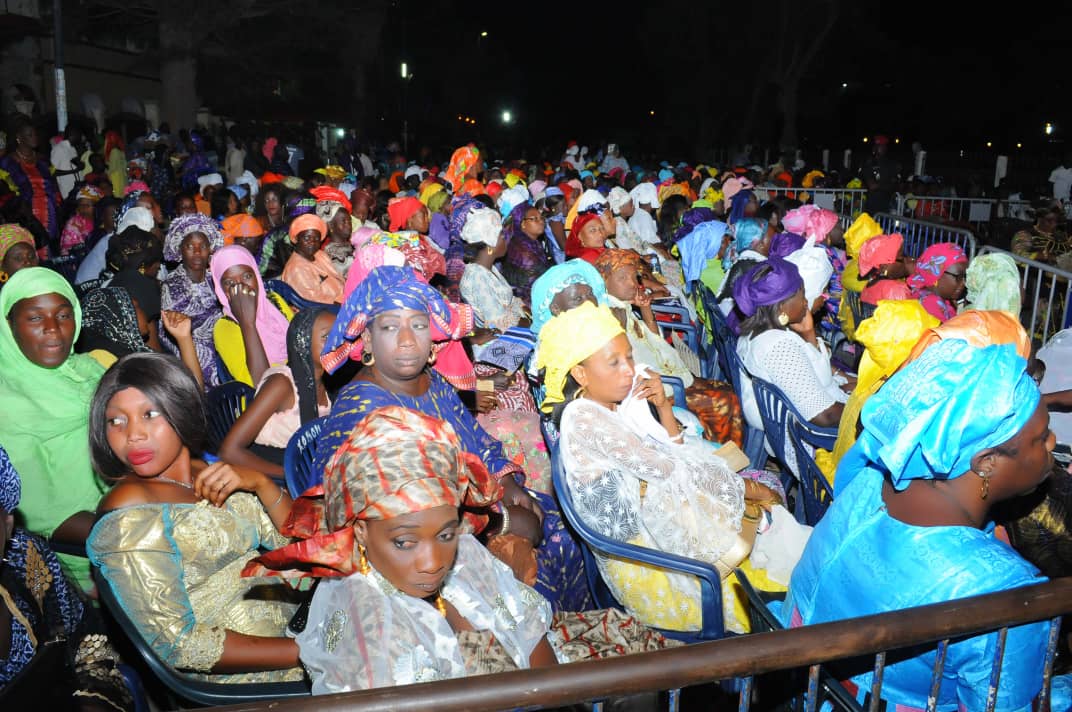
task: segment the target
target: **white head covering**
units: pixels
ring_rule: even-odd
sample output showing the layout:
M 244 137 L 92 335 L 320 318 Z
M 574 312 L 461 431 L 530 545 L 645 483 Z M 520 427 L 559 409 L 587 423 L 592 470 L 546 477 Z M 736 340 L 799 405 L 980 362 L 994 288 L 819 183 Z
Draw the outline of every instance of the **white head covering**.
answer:
M 135 226 L 145 231 L 151 231 L 155 226 L 155 221 L 151 211 L 145 207 L 139 206 L 135 206 L 128 209 L 116 227 L 116 234 L 120 234 L 128 227 Z
M 494 247 L 498 244 L 502 228 L 502 219 L 497 211 L 489 208 L 478 208 L 470 212 L 460 235 L 466 243 L 473 244 L 482 243 L 490 247 Z
M 577 212 L 581 213 L 591 209 L 595 206 L 600 205 L 607 206 L 608 202 L 604 196 L 596 190 L 589 189 L 584 191 L 577 203 Z
M 514 208 L 524 202 L 527 202 L 530 198 L 528 190 L 523 184 L 519 183 L 513 187 L 501 192 L 498 198 L 497 203 L 499 211 L 504 218 L 509 215 Z
M 804 283 L 805 297 L 810 307 L 813 303 L 826 289 L 833 273 L 833 268 L 825 249 L 815 246 L 814 239 L 810 238 L 805 245 L 787 256 L 786 260 L 796 265 Z
M 632 200 L 632 196 L 620 186 L 616 186 L 611 189 L 606 199 L 612 210 L 616 215 L 620 213 L 621 209 L 624 205 Z
M 245 185 L 250 192 L 251 198 L 255 198 L 259 191 L 259 182 L 253 174 L 247 169 L 234 181 L 238 184 Z
M 349 182 L 343 182 L 339 184 L 338 189 L 342 193 L 349 198 L 354 190 L 358 187 L 356 184 Z
M 416 176 L 419 178 L 422 176 L 423 170 L 420 166 L 414 165 L 410 165 L 406 170 L 404 174 L 404 179 L 407 179 L 412 176 Z
M 711 177 L 707 177 L 701 184 L 700 188 L 698 192 L 699 197 L 702 199 L 710 186 L 715 183 L 715 179 Z
M 205 187 L 218 184 L 221 185 L 225 183 L 220 173 L 211 173 L 209 174 L 203 175 L 197 178 L 199 188 L 199 192 L 203 193 Z
M 576 156 L 579 151 L 578 145 L 572 145 L 566 149 L 566 155 L 571 156 Z
M 652 183 L 648 182 L 642 182 L 635 186 L 630 193 L 635 205 L 647 204 L 656 209 L 660 207 L 656 186 Z

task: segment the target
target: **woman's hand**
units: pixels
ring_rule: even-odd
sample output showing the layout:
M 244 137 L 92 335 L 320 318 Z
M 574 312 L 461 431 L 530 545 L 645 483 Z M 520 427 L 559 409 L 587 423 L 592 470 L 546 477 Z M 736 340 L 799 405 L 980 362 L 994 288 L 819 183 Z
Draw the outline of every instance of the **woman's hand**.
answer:
M 476 411 L 481 414 L 486 414 L 495 409 L 499 405 L 494 391 L 489 391 L 477 390 L 475 402 Z
M 658 409 L 662 409 L 672 405 L 666 396 L 664 387 L 659 374 L 648 371 L 648 377 L 641 379 L 633 388 L 632 395 L 638 398 L 642 398 L 646 400 Z
M 161 320 L 166 330 L 177 343 L 192 339 L 192 322 L 189 316 L 180 312 L 175 311 L 163 310 Z
M 242 284 L 233 284 L 227 296 L 232 312 L 239 323 L 255 323 L 258 302 L 256 289 Z
M 764 485 L 754 480 L 745 479 L 745 496 L 750 502 L 761 505 L 764 509 L 768 509 L 775 504 L 781 504 L 781 498 L 775 491 Z
M 269 480 L 264 474 L 248 468 L 238 467 L 222 462 L 217 462 L 210 465 L 196 475 L 194 482 L 194 495 L 208 500 L 217 507 L 222 507 L 229 496 L 236 491 L 256 492 L 257 488 Z
M 523 489 L 517 482 L 512 473 L 503 477 L 500 481 L 503 488 L 503 492 L 502 503 L 507 506 L 513 505 L 528 510 L 534 514 L 538 519 L 542 523 L 544 513 L 538 502 Z
M 650 307 L 652 301 L 652 297 L 644 286 L 638 284 L 634 298 L 632 302 L 635 306 L 643 308 L 646 307 Z
M 482 345 L 491 341 L 499 336 L 499 332 L 493 329 L 483 328 L 475 328 L 473 332 L 469 337 L 470 344 Z

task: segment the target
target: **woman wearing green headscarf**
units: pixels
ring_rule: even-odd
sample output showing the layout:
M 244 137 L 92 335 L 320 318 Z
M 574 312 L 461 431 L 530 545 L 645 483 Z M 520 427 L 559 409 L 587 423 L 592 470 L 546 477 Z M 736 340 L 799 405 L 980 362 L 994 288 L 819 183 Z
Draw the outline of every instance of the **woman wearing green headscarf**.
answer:
M 72 350 L 81 326 L 81 308 L 70 285 L 59 273 L 42 267 L 28 267 L 13 275 L 0 294 L 0 362 L 5 366 L 0 371 L 0 440 L 23 479 L 23 495 L 18 509 L 27 530 L 63 542 L 82 544 L 93 525 L 93 513 L 105 487 L 90 466 L 88 430 L 89 403 L 104 369 L 90 356 L 74 354 Z M 92 588 L 87 558 L 59 555 L 63 566 L 85 591 Z

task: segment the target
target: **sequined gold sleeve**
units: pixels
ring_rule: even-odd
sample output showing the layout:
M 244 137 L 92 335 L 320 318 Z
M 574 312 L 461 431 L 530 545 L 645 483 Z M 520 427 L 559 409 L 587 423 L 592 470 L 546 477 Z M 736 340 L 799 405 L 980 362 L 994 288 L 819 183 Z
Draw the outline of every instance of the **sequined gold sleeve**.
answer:
M 87 552 L 110 584 L 119 602 L 157 654 L 175 668 L 208 672 L 222 656 L 226 631 L 222 628 L 198 624 L 185 586 L 180 552 L 171 534 L 171 510 L 166 507 L 133 507 L 110 512 L 99 521 L 87 542 Z

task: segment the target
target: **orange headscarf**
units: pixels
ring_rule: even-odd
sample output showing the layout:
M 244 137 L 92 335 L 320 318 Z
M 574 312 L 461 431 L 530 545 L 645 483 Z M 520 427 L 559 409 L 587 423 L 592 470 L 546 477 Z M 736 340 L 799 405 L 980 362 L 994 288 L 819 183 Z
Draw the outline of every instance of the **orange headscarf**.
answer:
M 1019 355 L 1029 361 L 1031 357 L 1031 341 L 1025 329 L 1015 317 L 1004 311 L 967 310 L 936 327 L 926 330 L 913 348 L 905 363 L 909 363 L 919 357 L 926 348 L 944 339 L 960 339 L 977 348 L 984 348 L 991 345 L 1014 344 Z
M 239 213 L 226 218 L 220 223 L 225 245 L 233 245 L 237 238 L 247 238 L 259 236 L 264 234 L 264 228 L 257 219 L 245 213 Z
M 475 173 L 470 175 L 471 171 L 479 165 L 480 155 L 479 150 L 472 144 L 455 149 L 450 160 L 447 171 L 444 175 L 445 180 L 450 184 L 454 193 L 459 194 L 463 192 L 462 188 L 467 179 L 475 177 Z

